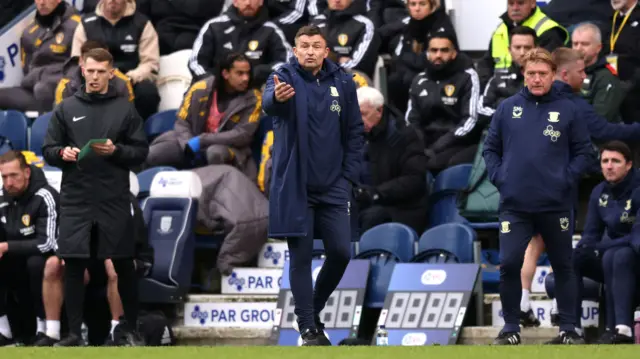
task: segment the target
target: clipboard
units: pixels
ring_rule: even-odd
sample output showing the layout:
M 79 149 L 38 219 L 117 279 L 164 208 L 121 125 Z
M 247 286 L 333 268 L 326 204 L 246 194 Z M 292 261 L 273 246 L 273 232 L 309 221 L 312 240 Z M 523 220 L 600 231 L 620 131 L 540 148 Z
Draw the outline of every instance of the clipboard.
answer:
M 84 158 L 86 158 L 89 154 L 93 153 L 93 148 L 92 150 L 91 145 L 98 143 L 102 144 L 106 143 L 108 139 L 90 139 L 81 150 L 77 157 L 77 163 L 81 162 Z

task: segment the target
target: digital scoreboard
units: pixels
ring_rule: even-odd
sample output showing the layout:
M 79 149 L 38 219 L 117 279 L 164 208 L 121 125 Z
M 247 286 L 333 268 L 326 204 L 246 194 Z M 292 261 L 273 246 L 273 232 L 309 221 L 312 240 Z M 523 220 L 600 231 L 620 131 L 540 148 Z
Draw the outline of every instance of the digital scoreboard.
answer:
M 341 281 L 336 289 L 328 300 L 324 310 L 320 313 L 320 317 L 325 326 L 325 334 L 335 346 L 343 339 L 356 336 L 358 331 L 361 317 L 370 265 L 369 260 L 351 260 Z M 289 279 L 289 261 L 285 261 L 282 282 L 275 314 L 272 337 L 275 344 L 285 346 L 301 346 L 301 339 L 299 333 L 292 327 L 297 318 L 294 312 L 294 302 Z M 314 260 L 312 264 L 312 275 L 314 286 L 324 260 Z
M 476 264 L 436 264 L 400 263 L 395 265 L 390 282 L 384 305 L 378 321 L 378 325 L 384 325 L 388 333 L 389 345 L 425 345 L 436 344 L 445 345 L 456 344 L 472 293 L 480 272 L 480 267 Z M 375 345 L 375 335 L 373 339 Z

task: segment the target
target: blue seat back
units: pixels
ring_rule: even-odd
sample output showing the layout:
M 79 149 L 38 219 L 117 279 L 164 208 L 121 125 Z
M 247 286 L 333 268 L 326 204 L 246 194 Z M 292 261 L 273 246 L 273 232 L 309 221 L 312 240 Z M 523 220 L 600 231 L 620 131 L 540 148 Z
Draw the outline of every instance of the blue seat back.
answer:
M 465 224 L 457 223 L 449 223 L 440 225 L 430 229 L 423 234 L 418 243 L 418 256 L 420 262 L 433 263 L 473 263 L 473 244 L 477 237 L 475 231 Z
M 5 137 L 11 142 L 13 149 L 22 151 L 28 149 L 28 144 L 27 146 L 28 121 L 25 115 L 20 112 L 12 110 L 5 111 L 0 111 L 0 135 Z
M 31 131 L 29 145 L 29 150 L 40 156 L 42 155 L 42 147 L 48 128 L 49 122 L 52 116 L 52 112 L 48 112 L 38 117 L 33 123 L 31 127 Z
M 429 211 L 429 229 L 443 224 L 452 223 L 467 223 L 466 219 L 460 215 L 458 207 L 458 196 L 457 192 L 441 192 L 430 197 L 431 203 L 431 207 Z
M 397 257 L 384 253 L 372 251 L 365 252 L 362 252 L 355 256 L 356 259 L 368 259 L 371 264 L 369 275 L 367 282 L 367 288 L 365 296 L 365 306 L 369 308 L 381 308 L 383 307 L 388 288 L 395 265 L 399 261 Z
M 155 175 L 160 172 L 167 171 L 176 171 L 176 169 L 172 167 L 166 166 L 160 166 L 158 167 L 153 167 L 145 170 L 137 174 L 139 185 L 139 189 L 138 198 L 141 199 L 148 197 L 152 181 Z
M 434 194 L 446 191 L 460 191 L 466 189 L 468 186 L 469 178 L 472 168 L 472 164 L 461 164 L 446 169 L 439 173 L 435 179 L 433 191 Z
M 145 200 L 143 211 L 145 222 L 148 227 L 150 244 L 154 248 L 155 256 L 154 266 L 151 275 L 152 279 L 167 286 L 188 289 L 190 285 L 193 266 L 193 258 L 195 246 L 194 230 L 196 222 L 197 208 L 197 201 L 190 198 L 166 198 L 150 197 Z
M 386 223 L 374 227 L 366 231 L 361 237 L 359 244 L 359 253 L 376 252 L 387 253 L 395 257 L 402 262 L 407 262 L 413 257 L 414 245 L 418 238 L 414 230 L 408 226 L 398 223 Z
M 173 130 L 177 117 L 177 110 L 173 109 L 156 113 L 147 119 L 144 124 L 144 129 L 147 136 L 149 140 L 153 140 L 156 137 L 168 131 Z

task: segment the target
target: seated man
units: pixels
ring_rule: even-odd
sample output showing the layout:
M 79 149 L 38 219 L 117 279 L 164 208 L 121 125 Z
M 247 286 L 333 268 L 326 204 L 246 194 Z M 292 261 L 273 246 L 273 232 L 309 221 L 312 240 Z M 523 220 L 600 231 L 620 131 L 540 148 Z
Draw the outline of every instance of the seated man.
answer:
M 385 9 L 390 6 L 390 0 L 354 0 L 355 2 L 362 3 L 356 6 L 363 6 L 366 10 L 366 15 L 373 23 L 377 27 L 382 26 L 382 15 Z M 325 0 L 309 0 L 307 6 L 307 11 L 312 18 L 325 13 L 329 1 Z
M 59 104 L 65 98 L 71 96 L 78 91 L 81 87 L 85 85 L 85 79 L 82 72 L 82 68 L 84 61 L 84 57 L 87 52 L 93 49 L 98 48 L 104 49 L 108 51 L 108 47 L 96 41 L 87 41 L 81 46 L 81 57 L 71 57 L 65 65 L 65 76 L 59 82 L 55 92 L 55 105 Z M 130 79 L 117 69 L 114 69 L 114 76 L 110 81 L 110 87 L 114 87 L 118 96 L 127 97 L 132 103 L 135 97 L 132 84 Z
M 218 74 L 195 83 L 188 91 L 178 112 L 178 120 L 175 125 L 175 130 L 163 134 L 154 140 L 150 146 L 146 164 L 150 166 L 170 165 L 176 167 L 187 167 L 208 164 L 230 164 L 244 172 L 251 180 L 255 180 L 257 169 L 251 153 L 251 145 L 258 126 L 262 110 L 261 103 L 261 94 L 258 90 L 250 89 L 251 67 L 249 60 L 245 55 L 237 53 L 229 53 L 220 61 Z
M 285 63 L 292 54 L 291 47 L 286 40 L 283 32 L 276 24 L 270 21 L 268 11 L 263 5 L 263 0 L 234 0 L 233 5 L 223 14 L 207 22 L 202 28 L 193 46 L 193 50 L 189 63 L 194 82 L 201 80 L 214 74 L 216 66 L 226 57 L 229 52 L 238 52 L 244 54 L 250 61 L 252 68 L 252 87 L 258 88 L 265 83 L 268 75 L 279 66 Z
M 455 34 L 444 32 L 434 32 L 428 43 L 428 68 L 415 78 L 410 90 L 410 98 L 406 115 L 406 121 L 421 131 L 424 138 L 424 146 L 428 159 L 428 169 L 436 172 L 457 164 L 473 162 L 482 129 L 476 128 L 478 103 L 480 88 L 478 78 L 471 59 L 466 55 L 458 50 L 454 44 Z
M 522 73 L 521 62 L 525 54 L 532 49 L 537 46 L 537 37 L 535 31 L 528 27 L 521 26 L 514 28 L 510 35 L 509 51 L 513 61 L 509 68 L 496 70 L 494 74 L 489 80 L 486 86 L 483 94 L 480 98 L 480 107 L 478 111 L 479 115 L 484 116 L 483 121 L 488 125 L 490 118 L 503 100 L 516 94 L 524 85 L 524 77 Z
M 365 158 L 362 185 L 354 189 L 354 198 L 358 204 L 360 229 L 363 232 L 379 224 L 390 222 L 398 222 L 408 225 L 418 233 L 422 233 L 427 223 L 427 188 L 425 183 L 427 162 L 422 143 L 415 128 L 404 126 L 402 114 L 384 105 L 384 96 L 374 87 L 362 87 L 356 90 L 368 145 L 365 145 Z
M 146 119 L 156 112 L 160 101 L 158 90 L 154 82 L 158 72 L 160 55 L 159 53 L 158 36 L 152 24 L 146 16 L 136 11 L 136 5 L 134 0 L 101 0 L 97 5 L 95 13 L 85 15 L 74 33 L 71 57 L 81 57 L 81 47 L 86 41 L 91 40 L 106 44 L 114 59 L 114 66 L 132 80 L 134 88 L 136 109 L 142 118 Z
M 34 166 L 27 165 L 24 155 L 17 151 L 10 151 L 0 156 L 0 171 L 3 183 L 3 191 L 0 197 L 0 283 L 0 346 L 15 344 L 6 314 L 6 298 L 9 291 L 29 286 L 30 298 L 20 298 L 24 300 L 32 300 L 37 317 L 37 338 L 43 337 L 48 331 L 59 330 L 60 323 L 46 321 L 43 305 L 43 275 L 45 262 L 57 248 L 58 206 L 58 192 L 49 185 L 42 170 Z
M 311 23 L 318 26 L 323 30 L 328 43 L 327 45 L 330 50 L 332 59 L 341 64 L 343 68 L 360 70 L 373 79 L 375 66 L 378 59 L 378 51 L 381 44 L 372 21 L 366 17 L 366 2 L 355 0 L 333 0 L 328 2 L 328 9 L 312 19 Z
M 640 173 L 633 167 L 631 151 L 627 145 L 618 141 L 612 141 L 602 146 L 600 163 L 605 180 L 593 189 L 590 197 L 585 226 L 582 238 L 576 247 L 573 258 L 579 293 L 578 298 L 582 302 L 582 278 L 587 277 L 605 284 L 605 292 L 607 304 L 607 330 L 599 340 L 599 344 L 630 344 L 634 342 L 632 334 L 634 301 L 637 284 L 638 254 L 640 239 L 639 226 L 636 220 L 640 206 Z M 578 304 L 578 315 L 580 315 L 582 306 Z
M 13 87 L 0 89 L 0 109 L 10 109 L 22 111 L 32 111 L 47 112 L 53 108 L 55 88 L 63 74 L 63 66 L 71 51 L 71 44 L 74 32 L 80 21 L 80 17 L 73 5 L 61 0 L 47 0 L 45 1 L 35 1 L 37 10 L 35 18 L 24 30 L 20 39 L 21 59 L 24 75 L 20 87 Z

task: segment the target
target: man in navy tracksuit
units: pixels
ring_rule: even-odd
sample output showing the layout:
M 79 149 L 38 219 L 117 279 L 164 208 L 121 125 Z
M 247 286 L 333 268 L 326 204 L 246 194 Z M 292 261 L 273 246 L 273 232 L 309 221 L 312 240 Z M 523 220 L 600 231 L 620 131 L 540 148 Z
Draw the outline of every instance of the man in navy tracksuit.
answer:
M 627 145 L 619 141 L 613 141 L 602 146 L 600 163 L 605 181 L 596 186 L 591 193 L 584 231 L 582 237 L 575 250 L 573 261 L 576 274 L 578 294 L 577 302 L 579 315 L 581 315 L 582 287 L 583 276 L 605 284 L 607 330 L 598 341 L 598 344 L 631 344 L 635 341 L 632 336 L 632 315 L 637 283 L 640 243 L 640 222 L 636 221 L 640 207 L 640 172 L 633 168 L 632 153 Z
M 586 125 L 578 115 L 580 110 L 573 102 L 551 88 L 556 68 L 548 51 L 535 48 L 525 55 L 523 65 L 526 87 L 500 104 L 493 117 L 486 140 L 483 153 L 490 180 L 500 190 L 500 270 L 501 274 L 500 293 L 505 325 L 493 344 L 508 345 L 520 344 L 519 326 L 521 290 L 520 272 L 526 248 L 533 235 L 539 233 L 543 238 L 558 284 L 558 300 L 560 315 L 560 335 L 549 343 L 562 344 L 584 343 L 583 338 L 575 332 L 576 315 L 575 307 L 576 284 L 571 263 L 572 253 L 572 229 L 571 220 L 572 194 L 580 178 L 587 168 L 592 150 Z
M 272 163 L 272 176 L 269 201 L 269 234 L 271 238 L 286 238 L 290 252 L 290 279 L 298 325 L 304 345 L 331 345 L 324 333 L 319 315 L 331 294 L 341 280 L 350 258 L 350 198 L 353 184 L 357 183 L 360 173 L 363 142 L 363 129 L 355 85 L 351 75 L 326 58 L 329 52 L 326 40 L 317 26 L 306 26 L 297 31 L 293 57 L 268 78 L 263 96 L 263 109 L 273 120 L 274 139 Z M 311 266 L 314 233 L 323 239 L 327 258 L 313 288 Z

